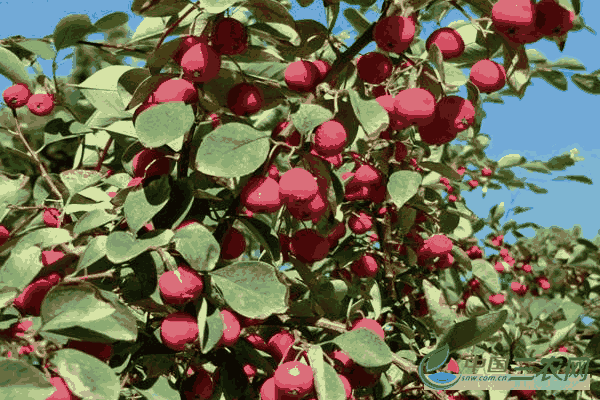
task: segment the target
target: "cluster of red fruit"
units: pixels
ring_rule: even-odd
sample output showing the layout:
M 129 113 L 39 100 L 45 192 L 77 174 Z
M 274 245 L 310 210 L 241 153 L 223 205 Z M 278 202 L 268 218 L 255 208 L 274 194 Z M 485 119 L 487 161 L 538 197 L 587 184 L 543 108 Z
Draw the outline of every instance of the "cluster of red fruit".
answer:
M 6 89 L 3 93 L 3 97 L 4 101 L 8 107 L 14 110 L 26 105 L 31 113 L 38 116 L 45 116 L 50 114 L 53 110 L 55 106 L 54 97 L 52 94 L 47 94 L 43 93 L 37 94 L 32 94 L 28 86 L 23 83 L 18 83 Z

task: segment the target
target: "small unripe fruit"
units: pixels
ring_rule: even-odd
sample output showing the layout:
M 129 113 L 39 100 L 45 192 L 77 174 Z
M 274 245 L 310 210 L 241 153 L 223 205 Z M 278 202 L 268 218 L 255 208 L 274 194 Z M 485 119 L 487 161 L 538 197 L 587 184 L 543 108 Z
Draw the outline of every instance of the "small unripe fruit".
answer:
M 245 251 L 246 247 L 246 243 L 244 235 L 236 228 L 231 227 L 225 234 L 222 239 L 221 244 L 221 258 L 225 260 L 229 260 L 237 258 Z
M 182 67 L 185 77 L 196 83 L 200 83 L 207 82 L 217 77 L 221 68 L 221 57 L 205 42 L 201 42 L 189 48 L 182 56 L 180 66 Z
M 281 177 L 279 183 L 280 192 L 282 197 L 287 203 L 308 201 L 313 199 L 317 194 L 319 188 L 315 177 L 308 171 L 302 168 L 292 168 L 284 173 Z
M 356 234 L 363 234 L 372 229 L 373 225 L 373 221 L 371 216 L 361 211 L 356 215 L 352 215 L 348 220 L 348 225 L 351 231 Z
M 267 344 L 269 353 L 272 355 L 277 362 L 282 361 L 283 357 L 288 350 L 294 343 L 294 336 L 290 332 L 285 330 L 281 330 L 281 331 L 273 335 L 269 340 Z
M 312 368 L 309 366 L 296 361 L 290 361 L 282 364 L 276 369 L 274 374 L 276 391 L 278 398 L 284 399 L 287 396 L 292 396 L 295 398 L 302 398 L 314 389 L 314 374 Z
M 188 381 L 184 382 L 184 386 L 183 390 L 186 400 L 208 400 L 212 397 L 215 388 L 215 384 L 210 374 L 202 367 L 193 369 L 196 374 Z
M 146 102 L 153 103 L 182 102 L 188 104 L 197 103 L 199 98 L 198 92 L 193 83 L 186 79 L 180 79 L 172 78 L 174 79 L 169 79 L 161 83 L 149 97 Z
M 170 349 L 177 351 L 183 351 L 186 344 L 195 342 L 198 339 L 199 331 L 197 320 L 192 316 L 184 312 L 176 312 L 169 315 L 162 321 L 160 334 L 163 344 Z
M 176 271 L 167 271 L 162 274 L 159 279 L 159 291 L 161 298 L 165 304 L 176 305 L 181 305 L 199 298 L 203 290 L 203 281 L 201 276 L 193 269 L 184 265 L 180 265 Z
M 4 90 L 3 95 L 3 99 L 6 104 L 9 108 L 14 109 L 19 108 L 27 104 L 29 99 L 32 95 L 27 85 L 22 83 L 18 83 Z
M 104 362 L 108 361 L 112 357 L 113 353 L 113 346 L 110 344 L 94 342 L 73 340 L 69 340 L 65 347 L 68 348 L 79 350 L 85 353 L 93 356 L 99 359 Z
M 377 275 L 379 269 L 377 261 L 372 255 L 366 254 L 353 262 L 351 266 L 351 269 L 354 274 L 359 277 L 373 277 Z
M 240 335 L 241 330 L 241 326 L 239 321 L 237 317 L 231 311 L 227 310 L 221 310 L 220 313 L 224 323 L 224 327 L 223 334 L 218 344 L 219 345 L 230 346 L 234 346 L 238 340 Z
M 264 103 L 262 90 L 257 86 L 246 83 L 240 83 L 231 88 L 229 92 L 228 91 L 227 102 L 228 107 L 235 115 L 244 116 L 252 115 L 260 111 Z
M 27 106 L 30 112 L 35 115 L 40 116 L 45 116 L 50 114 L 53 110 L 55 106 L 54 99 L 53 95 L 47 94 L 34 94 L 30 96 L 27 102 Z
M 162 175 L 166 175 L 170 172 L 172 161 L 168 158 L 164 152 L 156 149 L 145 148 L 134 156 L 132 160 L 132 165 L 134 176 L 135 178 L 139 178 Z
M 320 125 L 315 129 L 314 140 L 314 150 L 322 156 L 329 157 L 339 154 L 344 148 L 347 143 L 347 133 L 345 127 L 339 122 L 335 120 L 330 120 Z
M 379 84 L 383 82 L 391 76 L 393 68 L 393 65 L 390 59 L 384 54 L 375 52 L 370 52 L 360 57 L 357 62 L 357 71 L 360 78 L 364 81 L 371 84 Z
M 212 46 L 217 53 L 220 54 L 233 55 L 242 54 L 247 50 L 248 44 L 248 36 L 246 28 L 243 24 L 234 18 L 227 17 L 220 20 L 215 26 L 212 38 Z
M 13 306 L 25 315 L 40 316 L 41 310 L 41 305 L 47 293 L 56 285 L 60 282 L 60 276 L 56 271 L 47 276 L 37 280 L 28 285 L 18 297 L 13 300 Z
M 373 32 L 373 39 L 380 48 L 386 51 L 398 54 L 402 53 L 407 50 L 414 39 L 415 35 L 415 23 L 409 18 L 398 16 L 389 16 L 378 21 Z
M 324 259 L 328 254 L 330 249 L 330 245 L 328 240 L 317 232 L 311 229 L 303 229 L 298 231 L 297 231 L 291 239 L 290 246 L 291 251 L 297 259 L 305 263 L 312 263 Z
M 320 72 L 316 65 L 308 61 L 301 60 L 290 63 L 287 67 L 284 74 L 284 79 L 289 89 L 298 92 L 312 92 L 317 85 L 320 77 Z
M 59 377 L 51 377 L 50 382 L 56 389 L 54 393 L 45 399 L 47 400 L 80 400 L 80 398 L 72 393 L 63 378 Z
M 281 207 L 283 203 L 280 193 L 280 187 L 278 182 L 269 177 L 253 177 L 248 182 L 242 191 L 240 196 L 242 204 L 249 210 L 256 213 L 272 213 L 278 211 Z
M 354 321 L 351 330 L 355 330 L 357 329 L 364 328 L 368 329 L 379 336 L 383 341 L 385 338 L 385 333 L 382 328 L 380 324 L 376 321 L 372 319 L 367 318 L 364 318 Z
M 478 88 L 481 93 L 491 93 L 499 90 L 503 88 L 506 82 L 506 73 L 503 66 L 489 59 L 485 59 L 479 61 L 473 65 L 470 71 L 470 81 Z
M 465 49 L 465 43 L 461 36 L 455 29 L 448 27 L 443 27 L 433 32 L 428 38 L 426 42 L 426 47 L 428 51 L 433 44 L 436 44 L 440 50 L 444 60 L 447 60 L 458 57 L 464 53 Z

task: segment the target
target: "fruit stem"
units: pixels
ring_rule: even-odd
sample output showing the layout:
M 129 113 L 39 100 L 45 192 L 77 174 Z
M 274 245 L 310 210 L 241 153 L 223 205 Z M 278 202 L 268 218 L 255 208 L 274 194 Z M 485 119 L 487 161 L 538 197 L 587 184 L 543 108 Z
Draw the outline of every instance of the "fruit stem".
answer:
M 94 274 L 76 277 L 65 277 L 62 282 L 76 282 L 84 280 L 96 279 L 109 278 L 115 277 L 114 276 L 115 269 L 110 269 L 112 270 L 105 271 L 101 273 Z
M 46 181 L 49 187 L 55 196 L 56 196 L 62 203 L 63 199 L 62 195 L 57 188 L 49 175 L 45 167 L 35 151 L 32 149 L 24 136 L 22 131 L 20 125 L 17 115 L 16 109 L 12 109 L 12 113 L 16 124 L 17 135 L 24 145 L 28 152 L 35 162 L 42 176 Z
M 100 171 L 103 162 L 113 141 L 113 137 L 110 137 L 105 146 L 100 156 L 94 171 Z

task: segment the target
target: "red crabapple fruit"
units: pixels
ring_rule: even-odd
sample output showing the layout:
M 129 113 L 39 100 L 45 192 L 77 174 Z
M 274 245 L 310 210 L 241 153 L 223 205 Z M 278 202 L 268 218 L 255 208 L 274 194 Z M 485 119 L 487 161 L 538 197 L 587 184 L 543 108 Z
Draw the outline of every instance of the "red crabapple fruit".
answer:
M 34 94 L 29 97 L 27 102 L 27 106 L 30 112 L 35 115 L 40 116 L 45 116 L 50 114 L 53 110 L 55 106 L 54 100 L 54 96 L 50 94 Z
M 79 397 L 72 393 L 72 392 L 67 385 L 65 381 L 62 377 L 51 377 L 50 380 L 51 385 L 55 387 L 56 391 L 53 392 L 50 396 L 45 399 L 47 400 L 81 400 Z
M 248 36 L 246 28 L 241 22 L 233 18 L 225 17 L 218 22 L 214 28 L 212 39 L 212 47 L 218 54 L 235 55 L 242 54 L 248 49 Z
M 246 243 L 244 235 L 236 228 L 231 227 L 225 234 L 222 239 L 221 244 L 221 258 L 224 260 L 229 260 L 237 258 L 245 251 L 246 247 Z
M 349 373 L 351 369 L 354 364 L 353 360 L 344 352 L 340 350 L 334 350 L 329 356 L 334 362 L 334 367 L 338 373 L 345 375 Z
M 499 305 L 503 304 L 505 300 L 505 296 L 502 294 L 497 294 L 493 295 L 490 295 L 489 297 L 489 301 L 494 305 Z
M 503 88 L 506 82 L 506 74 L 503 66 L 489 59 L 485 59 L 479 61 L 473 65 L 470 71 L 470 81 L 478 88 L 481 93 L 491 93 L 499 90 Z
M 400 119 L 396 112 L 395 105 L 395 97 L 391 95 L 385 95 L 377 96 L 376 100 L 381 107 L 385 109 L 388 114 L 390 122 L 388 127 L 393 130 L 400 130 L 406 127 L 407 125 L 403 123 L 402 119 Z
M 479 182 L 476 180 L 470 180 L 467 182 L 470 187 L 475 188 L 479 185 Z
M 260 399 L 263 400 L 279 400 L 276 391 L 275 380 L 274 376 L 269 378 L 262 384 L 262 385 L 260 389 Z
M 458 57 L 464 53 L 465 49 L 465 43 L 461 36 L 455 29 L 448 27 L 444 27 L 436 30 L 427 38 L 426 45 L 427 51 L 435 43 L 440 50 L 444 60 L 447 60 Z
M 208 38 L 205 36 L 191 36 L 191 35 L 183 38 L 180 43 L 179 47 L 172 57 L 175 62 L 179 65 L 181 65 L 181 60 L 183 56 L 189 49 L 195 45 L 200 43 L 204 43 L 208 45 Z
M 320 125 L 315 129 L 314 140 L 314 145 L 313 147 L 316 152 L 323 156 L 328 157 L 334 156 L 341 153 L 347 143 L 347 133 L 345 127 L 339 122 L 335 120 L 330 120 Z
M 481 172 L 482 172 L 482 176 L 484 176 L 488 177 L 492 175 L 493 171 L 489 168 L 483 168 Z
M 319 76 L 318 83 L 323 82 L 332 67 L 331 66 L 328 61 L 322 60 L 317 60 L 312 62 L 317 68 L 319 71 Z
M 556 0 L 543 0 L 536 4 L 536 18 L 535 25 L 537 30 L 542 34 L 546 36 L 554 37 L 563 35 L 573 28 L 573 24 L 574 14 L 560 5 Z
M 327 200 L 326 192 L 320 188 L 316 196 L 312 199 L 307 201 L 301 202 L 288 203 L 287 207 L 291 215 L 296 219 L 300 221 L 306 221 L 316 219 L 320 219 L 327 211 L 329 204 Z
M 161 298 L 165 304 L 174 305 L 181 305 L 199 298 L 203 290 L 204 284 L 201 276 L 192 268 L 182 264 L 178 267 L 177 271 L 167 271 L 162 274 L 159 279 L 159 291 Z
M 227 101 L 228 108 L 236 115 L 241 116 L 245 116 L 252 115 L 260 111 L 264 103 L 262 90 L 258 86 L 246 83 L 241 83 L 232 87 L 228 92 Z
M 401 91 L 396 95 L 394 105 L 395 113 L 402 123 L 402 128 L 415 124 L 419 126 L 424 126 L 429 124 L 435 119 L 436 106 L 436 102 L 435 98 L 431 92 L 422 88 L 410 88 Z
M 379 336 L 383 341 L 385 338 L 385 333 L 382 328 L 380 324 L 376 321 L 372 319 L 367 318 L 364 318 L 354 321 L 351 330 L 357 330 L 355 329 L 365 328 L 371 331 Z
M 530 0 L 499 0 L 492 8 L 492 22 L 495 29 L 509 38 L 509 39 L 524 32 L 529 33 L 535 26 L 535 20 L 536 8 L 535 3 Z
M 177 351 L 181 351 L 185 350 L 185 345 L 196 341 L 199 334 L 199 328 L 196 318 L 184 312 L 176 312 L 165 317 L 161 324 L 160 330 L 160 334 L 163 344 L 170 349 Z
M 186 79 L 182 79 L 172 78 L 173 79 L 168 79 L 158 85 L 158 86 L 146 101 L 152 103 L 183 102 L 187 104 L 190 104 L 198 102 L 199 97 L 197 89 L 191 81 Z
M 456 134 L 470 127 L 475 122 L 475 110 L 473 104 L 468 100 L 458 96 L 453 95 L 442 98 L 436 106 L 436 119 L 441 120 L 449 133 Z
M 58 209 L 54 208 L 45 208 L 43 215 L 43 220 L 46 227 L 50 227 L 61 228 L 59 218 L 61 213 Z M 71 222 L 71 218 L 67 215 L 64 214 L 62 224 L 67 224 Z
M 348 225 L 351 231 L 356 234 L 363 234 L 372 229 L 373 225 L 373 220 L 371 216 L 362 211 L 361 211 L 356 215 L 352 215 L 348 220 Z
M 423 245 L 429 254 L 433 256 L 440 256 L 445 255 L 451 252 L 453 247 L 452 240 L 446 236 L 442 234 L 432 236 L 425 241 Z
M 220 313 L 224 323 L 224 327 L 223 334 L 221 338 L 218 343 L 218 345 L 230 346 L 234 346 L 238 340 L 240 335 L 241 330 L 241 326 L 239 321 L 235 314 L 228 310 L 221 310 Z
M 274 374 L 276 391 L 278 398 L 282 399 L 288 396 L 292 396 L 295 398 L 301 398 L 310 393 L 314 388 L 314 374 L 311 367 L 298 361 L 290 361 L 279 365 Z
M 172 161 L 168 156 L 167 158 L 165 153 L 157 149 L 145 148 L 134 156 L 132 160 L 132 166 L 135 179 L 136 178 L 140 178 L 167 174 L 171 171 Z
M 281 330 L 280 332 L 274 334 L 269 340 L 267 344 L 268 350 L 269 352 L 277 362 L 281 361 L 288 350 L 294 343 L 294 337 L 289 331 L 285 330 Z
M 188 380 L 185 381 L 183 391 L 186 400 L 209 400 L 213 395 L 215 388 L 215 384 L 210 374 L 203 367 L 193 368 L 193 369 L 196 374 Z
M 190 47 L 182 56 L 180 64 L 186 78 L 197 83 L 202 83 L 210 81 L 217 77 L 221 68 L 221 56 L 213 50 L 206 42 L 202 41 L 201 42 Z
M 245 338 L 245 340 L 249 342 L 255 349 L 267 352 L 269 351 L 269 348 L 263 338 L 257 334 L 253 333 L 249 333 Z M 293 336 L 292 338 L 292 343 L 293 341 Z
M 291 239 L 290 244 L 290 250 L 297 259 L 305 263 L 312 263 L 324 259 L 328 254 L 330 249 L 330 245 L 328 240 L 317 232 L 311 229 L 303 229 L 298 231 L 297 231 Z
M 29 99 L 32 95 L 27 85 L 22 83 L 18 83 L 6 89 L 3 93 L 3 99 L 6 104 L 9 108 L 14 109 L 19 108 L 27 104 Z
M 294 146 L 299 146 L 301 141 L 301 136 L 300 132 L 295 129 L 288 137 L 284 139 L 280 134 L 290 123 L 289 121 L 281 121 L 273 130 L 271 136 L 272 139 L 278 141 L 285 141 L 287 145 Z
M 315 88 L 321 75 L 319 70 L 316 65 L 308 61 L 301 60 L 290 63 L 287 67 L 284 74 L 284 79 L 289 89 L 298 92 L 312 92 Z
M 380 48 L 386 51 L 398 54 L 402 53 L 407 50 L 414 39 L 415 35 L 415 23 L 409 18 L 398 16 L 389 16 L 378 21 L 373 32 L 373 39 Z
M 308 171 L 302 168 L 293 168 L 283 173 L 279 181 L 279 185 L 281 196 L 287 203 L 308 201 L 313 199 L 317 194 L 319 188 L 315 177 Z
M 47 293 L 56 285 L 60 282 L 60 275 L 56 271 L 46 276 L 38 279 L 28 285 L 18 297 L 13 300 L 13 304 L 15 308 L 25 315 L 40 316 L 42 303 Z
M 350 400 L 352 397 L 352 390 L 353 390 L 352 386 L 347 378 L 343 375 L 338 375 L 338 376 L 342 382 L 342 384 L 343 384 L 346 396 L 346 400 Z
M 371 84 L 379 84 L 383 82 L 391 76 L 393 68 L 393 65 L 389 57 L 381 53 L 371 52 L 360 57 L 357 62 L 357 71 L 360 78 L 364 81 Z
M 373 277 L 377 275 L 379 269 L 377 261 L 372 255 L 366 254 L 353 262 L 351 266 L 351 269 L 354 274 L 359 277 Z
M 247 183 L 241 193 L 241 202 L 249 211 L 257 213 L 272 213 L 277 211 L 283 206 L 279 183 L 270 177 L 253 177 Z

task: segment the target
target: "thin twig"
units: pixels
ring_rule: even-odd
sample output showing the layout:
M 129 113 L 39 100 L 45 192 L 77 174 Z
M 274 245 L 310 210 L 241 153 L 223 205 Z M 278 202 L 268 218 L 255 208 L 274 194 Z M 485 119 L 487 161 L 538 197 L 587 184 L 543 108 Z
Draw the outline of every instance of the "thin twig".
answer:
M 97 164 L 95 168 L 95 171 L 100 171 L 103 162 L 106 156 L 111 145 L 112 145 L 113 139 L 114 138 L 110 137 L 102 152 L 100 156 Z

